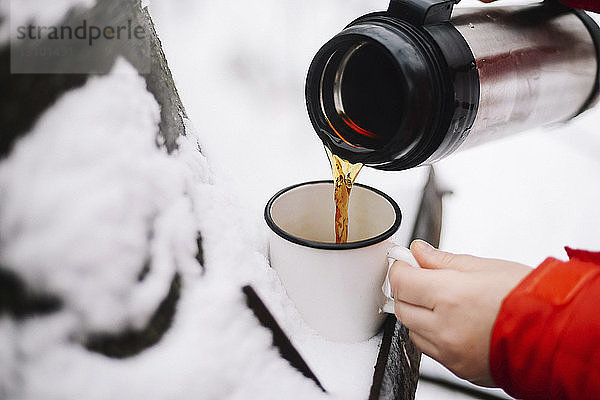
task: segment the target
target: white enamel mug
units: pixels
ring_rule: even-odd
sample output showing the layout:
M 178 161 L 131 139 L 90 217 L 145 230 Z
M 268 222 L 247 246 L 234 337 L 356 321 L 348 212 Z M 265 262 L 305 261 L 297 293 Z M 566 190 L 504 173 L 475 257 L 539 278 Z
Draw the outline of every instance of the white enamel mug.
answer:
M 270 229 L 269 252 L 271 265 L 277 272 L 288 295 L 307 324 L 328 339 L 345 342 L 356 342 L 366 340 L 377 333 L 387 312 L 393 313 L 393 299 L 387 298 L 382 289 L 389 268 L 388 253 L 394 247 L 393 258 L 416 264 L 408 249 L 400 248 L 393 243 L 392 236 L 399 229 L 401 221 L 400 208 L 392 198 L 379 190 L 360 184 L 354 184 L 351 193 L 349 207 L 349 225 L 348 244 L 335 244 L 333 186 L 331 181 L 314 181 L 291 186 L 280 191 L 271 198 L 265 207 L 265 220 Z

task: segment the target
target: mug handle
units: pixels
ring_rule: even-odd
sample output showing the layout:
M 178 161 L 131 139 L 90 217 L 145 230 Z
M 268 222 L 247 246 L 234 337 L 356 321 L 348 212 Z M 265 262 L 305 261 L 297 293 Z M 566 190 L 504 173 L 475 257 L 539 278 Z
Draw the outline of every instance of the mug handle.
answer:
M 395 306 L 389 278 L 389 272 L 392 266 L 395 261 L 401 261 L 419 269 L 420 267 L 418 263 L 408 248 L 396 245 L 389 250 L 387 254 L 388 264 L 388 270 L 382 288 L 383 293 L 386 298 L 385 302 L 381 310 L 383 312 L 393 314 L 395 313 Z

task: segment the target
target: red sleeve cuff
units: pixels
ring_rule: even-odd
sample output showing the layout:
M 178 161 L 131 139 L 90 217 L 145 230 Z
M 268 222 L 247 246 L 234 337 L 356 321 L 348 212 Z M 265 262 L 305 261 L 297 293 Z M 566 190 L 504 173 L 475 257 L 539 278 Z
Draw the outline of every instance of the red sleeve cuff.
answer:
M 596 12 L 600 12 L 600 2 L 597 0 L 560 0 L 560 3 L 570 8 L 579 9 Z
M 492 332 L 490 352 L 490 369 L 496 384 L 515 397 L 530 399 L 562 399 L 589 398 L 589 392 L 600 397 L 600 353 L 597 345 L 600 334 L 600 313 L 595 302 L 600 292 L 600 254 L 578 250 L 566 249 L 571 259 L 567 263 L 550 257 L 533 271 L 504 299 Z
M 594 252 L 583 250 L 573 249 L 569 247 L 565 247 L 565 250 L 570 260 L 578 260 L 592 263 L 600 265 L 600 252 Z

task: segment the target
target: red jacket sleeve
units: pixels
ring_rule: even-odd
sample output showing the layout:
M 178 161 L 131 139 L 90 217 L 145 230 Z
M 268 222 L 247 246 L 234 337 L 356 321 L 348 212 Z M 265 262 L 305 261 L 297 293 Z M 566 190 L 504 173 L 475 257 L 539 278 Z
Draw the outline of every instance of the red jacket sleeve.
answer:
M 567 248 L 570 259 L 566 263 L 550 257 L 530 274 L 504 299 L 492 332 L 490 352 L 490 365 L 492 376 L 497 385 L 514 397 L 525 399 L 600 399 L 600 253 L 586 252 Z
M 568 7 L 590 11 L 596 12 L 600 12 L 600 0 L 560 0 L 559 2 Z

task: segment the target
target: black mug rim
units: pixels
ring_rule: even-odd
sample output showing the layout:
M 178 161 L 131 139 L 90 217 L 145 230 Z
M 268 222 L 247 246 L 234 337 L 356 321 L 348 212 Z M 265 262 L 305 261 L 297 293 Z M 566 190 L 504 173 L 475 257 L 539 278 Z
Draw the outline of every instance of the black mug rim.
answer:
M 392 205 L 395 213 L 395 219 L 392 225 L 386 230 L 378 235 L 363 240 L 345 243 L 320 242 L 297 237 L 287 232 L 278 226 L 273 220 L 271 213 L 271 209 L 274 203 L 280 196 L 293 189 L 304 186 L 319 184 L 328 184 L 333 185 L 333 180 L 318 180 L 316 181 L 311 181 L 295 184 L 282 189 L 272 196 L 265 206 L 264 217 L 267 224 L 272 231 L 282 238 L 288 241 L 302 246 L 319 249 L 330 250 L 345 250 L 361 248 L 379 243 L 387 239 L 397 232 L 401 224 L 402 216 L 400 208 L 396 202 L 388 195 L 380 190 L 360 183 L 355 183 L 354 185 L 371 191 L 382 197 Z

